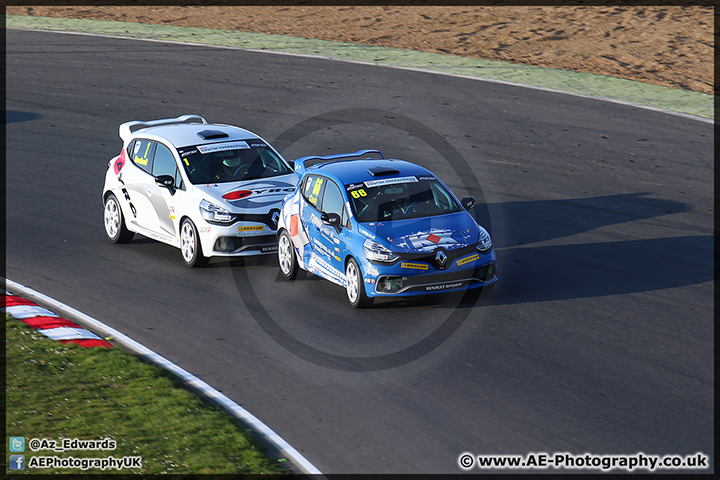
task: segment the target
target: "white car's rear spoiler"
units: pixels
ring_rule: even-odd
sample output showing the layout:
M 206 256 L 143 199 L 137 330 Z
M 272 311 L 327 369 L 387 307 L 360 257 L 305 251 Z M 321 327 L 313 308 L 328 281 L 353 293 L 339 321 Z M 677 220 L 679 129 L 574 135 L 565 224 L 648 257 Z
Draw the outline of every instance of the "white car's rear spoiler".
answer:
M 207 124 L 207 122 L 202 116 L 196 115 L 185 115 L 175 118 L 161 119 L 149 121 L 132 121 L 123 123 L 119 127 L 119 135 L 125 144 L 135 131 L 145 128 L 162 125 L 183 124 L 187 124 L 198 123 Z

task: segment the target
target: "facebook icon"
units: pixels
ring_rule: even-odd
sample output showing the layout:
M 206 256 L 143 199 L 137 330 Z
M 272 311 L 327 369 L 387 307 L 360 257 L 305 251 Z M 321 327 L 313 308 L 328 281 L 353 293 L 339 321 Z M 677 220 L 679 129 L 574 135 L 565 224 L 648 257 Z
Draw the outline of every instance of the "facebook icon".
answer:
M 25 459 L 24 455 L 11 455 L 10 458 L 10 470 L 24 470 L 25 464 Z

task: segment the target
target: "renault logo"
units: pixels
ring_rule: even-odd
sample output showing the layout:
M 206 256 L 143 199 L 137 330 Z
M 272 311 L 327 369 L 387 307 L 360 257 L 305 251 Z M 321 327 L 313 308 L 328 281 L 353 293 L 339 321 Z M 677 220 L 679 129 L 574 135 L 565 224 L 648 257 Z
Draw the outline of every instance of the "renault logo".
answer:
M 273 212 L 271 216 L 271 219 L 275 227 L 277 227 L 280 216 L 280 212 L 276 210 L 276 211 Z
M 447 255 L 441 250 L 439 250 L 436 255 L 436 260 L 439 266 L 444 266 L 446 262 L 447 258 Z

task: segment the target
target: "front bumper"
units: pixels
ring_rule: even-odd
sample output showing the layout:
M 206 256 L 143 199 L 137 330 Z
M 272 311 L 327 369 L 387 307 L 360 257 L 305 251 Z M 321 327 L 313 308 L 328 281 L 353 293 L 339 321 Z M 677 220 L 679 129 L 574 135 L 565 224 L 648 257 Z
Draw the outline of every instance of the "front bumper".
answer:
M 200 239 L 206 256 L 217 256 L 234 257 L 272 254 L 277 252 L 277 232 L 266 225 L 256 224 L 237 223 L 227 226 L 210 225 L 206 223 L 198 228 Z
M 493 250 L 484 254 L 479 253 L 456 256 L 447 268 L 440 269 L 430 263 L 418 261 L 412 262 L 405 262 L 401 260 L 390 266 L 379 266 L 368 262 L 363 266 L 365 274 L 364 281 L 367 295 L 372 297 L 383 296 L 411 296 L 477 288 L 492 284 L 498 281 L 497 270 L 497 260 L 495 254 Z

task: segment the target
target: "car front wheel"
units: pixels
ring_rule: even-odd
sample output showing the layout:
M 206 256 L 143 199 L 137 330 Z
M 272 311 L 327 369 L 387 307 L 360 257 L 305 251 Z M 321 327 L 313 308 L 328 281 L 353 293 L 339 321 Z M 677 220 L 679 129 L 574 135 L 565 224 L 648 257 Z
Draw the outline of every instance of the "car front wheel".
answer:
M 283 231 L 280 236 L 278 244 L 278 258 L 281 271 L 284 277 L 288 280 L 294 280 L 296 277 L 298 269 L 298 265 L 293 245 L 287 231 Z
M 359 266 L 354 258 L 350 258 L 346 266 L 346 290 L 349 302 L 353 308 L 362 308 L 370 306 L 374 300 L 366 295 L 362 274 Z
M 186 218 L 182 222 L 180 230 L 180 246 L 184 262 L 189 267 L 201 267 L 207 264 L 208 258 L 203 255 L 201 246 L 197 230 L 195 226 L 191 220 Z
M 121 208 L 115 194 L 109 194 L 105 202 L 104 211 L 104 226 L 106 234 L 109 240 L 114 243 L 127 243 L 133 238 L 134 233 L 128 230 L 125 224 Z

